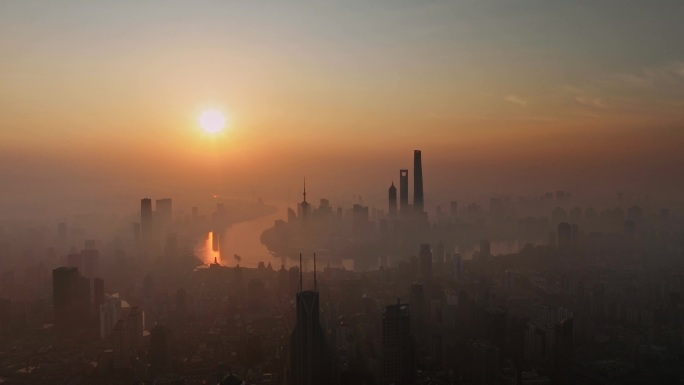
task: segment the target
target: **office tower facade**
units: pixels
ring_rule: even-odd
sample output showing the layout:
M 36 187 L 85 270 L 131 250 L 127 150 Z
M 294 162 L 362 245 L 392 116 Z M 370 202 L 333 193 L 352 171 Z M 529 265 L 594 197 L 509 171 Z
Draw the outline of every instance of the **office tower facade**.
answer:
M 152 204 L 152 200 L 149 198 L 142 198 L 141 201 L 141 236 L 143 241 L 147 244 L 152 241 L 153 229 Z
M 124 368 L 128 366 L 130 346 L 127 334 L 127 326 L 124 320 L 119 319 L 115 324 L 112 330 L 113 354 L 113 367 L 117 369 Z
M 155 366 L 160 367 L 165 367 L 168 363 L 168 329 L 159 323 L 152 328 L 150 336 L 150 363 Z
M 409 185 L 408 178 L 409 180 L 408 174 L 408 170 L 402 169 L 400 172 L 400 210 L 405 214 L 408 209 L 408 183 Z
M 72 308 L 72 299 L 74 288 L 74 283 L 78 275 L 78 269 L 75 267 L 60 267 L 53 270 L 53 303 L 55 324 L 58 329 L 63 329 L 67 326 Z
M 115 324 L 122 318 L 121 305 L 121 300 L 117 297 L 112 297 L 105 299 L 104 303 L 99 308 L 100 334 L 101 339 L 106 339 L 113 331 Z
M 291 336 L 290 350 L 290 361 L 291 365 L 290 376 L 290 383 L 300 385 L 316 385 L 330 383 L 331 363 L 329 353 L 325 339 L 325 334 L 321 326 L 319 308 L 319 295 L 316 284 L 315 259 L 314 255 L 314 290 L 302 291 L 302 276 L 300 267 L 299 282 L 299 287 L 296 297 L 296 324 Z
M 478 340 L 473 345 L 473 376 L 474 384 L 481 385 L 496 385 L 500 384 L 499 354 L 499 350 L 496 346 L 485 340 Z
M 362 236 L 368 229 L 370 224 L 369 219 L 369 208 L 358 204 L 354 204 L 352 210 L 352 225 L 353 233 L 358 237 Z
M 418 335 L 424 331 L 423 327 L 426 316 L 426 303 L 424 285 L 419 283 L 413 283 L 410 288 L 410 308 L 412 319 L 413 334 Z
M 393 181 L 388 191 L 389 205 L 389 214 L 390 218 L 394 218 L 396 217 L 397 207 L 397 190 L 393 183 Z
M 414 384 L 415 378 L 414 341 L 411 332 L 411 317 L 408 305 L 399 303 L 385 307 L 382 316 L 382 374 L 381 383 L 387 385 L 407 385 Z
M 127 319 L 126 327 L 129 341 L 128 346 L 132 349 L 138 349 L 142 348 L 143 337 L 144 319 L 144 315 L 142 310 L 139 307 L 135 306 L 130 309 Z
M 424 210 L 423 182 L 422 167 L 421 150 L 414 150 L 414 209 L 421 212 Z
M 55 324 L 57 329 L 62 331 L 76 328 L 85 325 L 89 318 L 90 306 L 90 282 L 85 278 L 81 276 L 77 268 L 73 267 L 58 267 L 53 270 L 53 300 Z
M 433 256 L 432 250 L 430 244 L 425 243 L 421 245 L 419 258 L 420 266 L 420 272 L 422 281 L 426 284 L 429 284 L 432 280 L 433 273 L 432 269 L 433 265 Z

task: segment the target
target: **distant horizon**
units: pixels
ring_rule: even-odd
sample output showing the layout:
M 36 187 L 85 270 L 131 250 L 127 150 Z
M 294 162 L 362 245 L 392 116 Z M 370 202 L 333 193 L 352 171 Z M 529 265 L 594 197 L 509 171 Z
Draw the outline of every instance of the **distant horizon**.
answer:
M 555 0 L 513 4 L 494 1 L 462 2 L 352 1 L 326 4 L 268 3 L 203 0 L 192 4 L 170 0 L 163 8 L 150 4 L 61 2 L 57 5 L 5 1 L 0 8 L 0 83 L 0 199 L 7 205 L 44 201 L 57 197 L 83 202 L 98 196 L 213 193 L 269 199 L 292 199 L 304 174 L 310 179 L 312 196 L 344 201 L 359 195 L 378 205 L 400 168 L 410 168 L 412 149 L 424 151 L 426 205 L 430 206 L 449 199 L 471 199 L 482 194 L 528 194 L 542 190 L 568 190 L 589 196 L 606 195 L 618 191 L 670 201 L 684 195 L 684 151 L 684 48 L 682 44 L 684 3 L 619 1 L 584 4 Z M 199 120 L 209 110 L 218 115 L 222 127 L 203 127 Z

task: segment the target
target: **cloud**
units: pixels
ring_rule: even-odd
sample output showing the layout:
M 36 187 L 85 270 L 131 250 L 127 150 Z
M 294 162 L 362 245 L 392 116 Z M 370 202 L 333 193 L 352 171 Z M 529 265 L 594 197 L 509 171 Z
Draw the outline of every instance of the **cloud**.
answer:
M 576 95 L 573 100 L 578 103 L 584 105 L 592 107 L 601 109 L 610 108 L 610 105 L 603 99 L 599 97 L 586 95 Z
M 528 106 L 528 101 L 516 95 L 509 95 L 504 98 L 505 101 L 524 107 Z
M 615 74 L 608 79 L 608 83 L 618 86 L 623 86 L 635 88 L 644 88 L 649 87 L 658 88 L 679 87 L 684 85 L 684 62 L 677 62 L 655 67 L 645 68 L 639 71 L 626 73 L 619 73 Z

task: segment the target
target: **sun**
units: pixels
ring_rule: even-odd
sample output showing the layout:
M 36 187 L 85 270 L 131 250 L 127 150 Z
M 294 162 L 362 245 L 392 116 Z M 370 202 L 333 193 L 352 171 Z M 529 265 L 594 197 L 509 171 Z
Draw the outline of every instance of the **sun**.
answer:
M 198 119 L 200 127 L 207 133 L 214 134 L 222 131 L 226 124 L 226 119 L 222 112 L 214 109 L 203 110 Z

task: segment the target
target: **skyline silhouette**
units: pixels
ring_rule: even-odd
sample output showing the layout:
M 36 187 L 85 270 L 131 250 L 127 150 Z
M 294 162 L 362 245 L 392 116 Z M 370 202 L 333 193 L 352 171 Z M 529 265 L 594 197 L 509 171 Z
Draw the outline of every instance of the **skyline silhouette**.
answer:
M 684 1 L 448 0 L 333 0 L 325 2 L 214 0 L 148 2 L 30 1 L 0 1 L 0 384 L 141 385 L 614 385 L 675 384 L 684 381 L 684 177 Z

